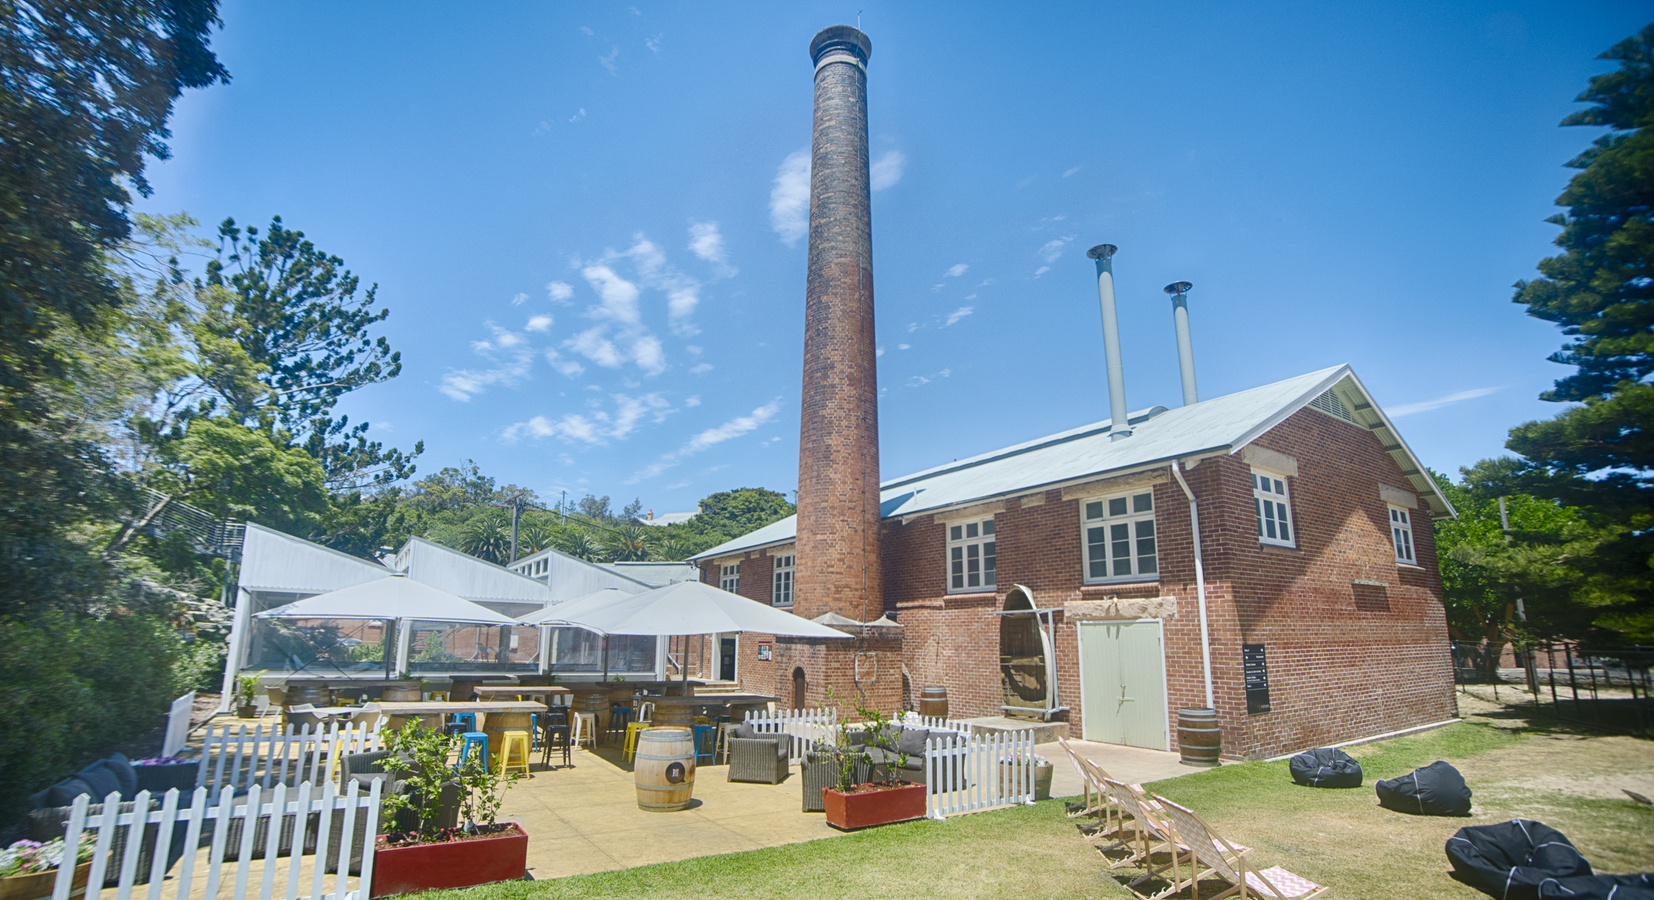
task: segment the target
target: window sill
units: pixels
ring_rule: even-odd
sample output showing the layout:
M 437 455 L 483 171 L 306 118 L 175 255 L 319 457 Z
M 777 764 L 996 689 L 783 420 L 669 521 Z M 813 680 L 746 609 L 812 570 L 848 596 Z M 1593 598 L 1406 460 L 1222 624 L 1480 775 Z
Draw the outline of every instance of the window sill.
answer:
M 1159 579 L 1151 581 L 1138 580 L 1111 582 L 1097 582 L 1084 584 L 1080 587 L 1081 593 L 1092 592 L 1099 592 L 1109 590 L 1115 590 L 1123 588 L 1146 587 L 1158 587 L 1160 583 Z
M 1424 567 L 1416 563 L 1397 561 L 1396 564 L 1398 568 L 1425 571 Z
M 1297 553 L 1301 549 L 1294 545 L 1285 545 L 1260 542 L 1260 548 L 1265 551 L 1277 551 L 1291 553 Z
M 943 595 L 947 598 L 970 598 L 997 597 L 997 590 L 979 590 L 977 591 L 949 591 Z

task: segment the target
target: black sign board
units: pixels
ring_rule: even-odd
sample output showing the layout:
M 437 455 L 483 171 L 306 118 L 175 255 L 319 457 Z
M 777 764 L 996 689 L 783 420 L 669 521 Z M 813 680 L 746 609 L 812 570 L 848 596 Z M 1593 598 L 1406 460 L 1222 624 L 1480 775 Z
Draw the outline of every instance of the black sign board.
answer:
M 1268 675 L 1264 644 L 1243 644 L 1243 672 L 1248 714 L 1266 713 L 1270 711 L 1270 705 Z

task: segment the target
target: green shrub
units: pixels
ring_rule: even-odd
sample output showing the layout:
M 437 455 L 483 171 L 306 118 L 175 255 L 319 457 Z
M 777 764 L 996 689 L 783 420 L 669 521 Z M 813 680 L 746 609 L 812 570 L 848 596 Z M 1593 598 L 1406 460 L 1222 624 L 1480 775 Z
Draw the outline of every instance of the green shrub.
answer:
M 178 666 L 185 653 L 184 641 L 159 617 L 118 612 L 102 616 L 78 614 L 59 609 L 39 608 L 0 617 L 0 773 L 0 824 L 8 824 L 22 815 L 26 797 L 157 727 L 173 698 L 189 689 L 179 676 L 190 677 L 191 665 Z

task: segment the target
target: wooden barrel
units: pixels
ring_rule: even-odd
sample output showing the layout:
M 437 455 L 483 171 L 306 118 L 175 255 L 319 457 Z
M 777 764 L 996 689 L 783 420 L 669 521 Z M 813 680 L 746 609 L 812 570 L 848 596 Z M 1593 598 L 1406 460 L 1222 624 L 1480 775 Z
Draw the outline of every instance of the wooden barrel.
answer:
M 692 729 L 673 727 L 653 727 L 639 731 L 634 766 L 634 777 L 639 808 L 646 811 L 663 812 L 683 810 L 691 803 L 696 768 Z
M 1180 708 L 1178 719 L 1178 743 L 1182 765 L 1209 767 L 1218 766 L 1221 748 L 1221 732 L 1215 710 L 1200 708 Z
M 929 686 L 922 688 L 919 699 L 919 714 L 924 717 L 947 719 L 949 707 L 946 687 L 938 686 Z
M 391 686 L 383 689 L 381 696 L 382 702 L 420 702 L 423 698 L 423 694 L 417 686 L 411 687 Z
M 331 696 L 328 686 L 324 683 L 318 682 L 291 684 L 286 691 L 286 704 L 289 709 L 294 705 L 309 704 L 319 707 L 325 707 L 331 705 Z
M 599 734 L 607 728 L 609 716 L 609 693 L 607 689 L 588 690 L 577 692 L 574 705 L 575 712 L 592 712 L 596 717 L 596 723 Z
M 678 704 L 656 704 L 651 721 L 654 725 L 687 728 L 693 724 L 694 718 L 694 708 L 688 705 Z
M 533 725 L 530 712 L 488 712 L 482 730 L 487 735 L 491 768 L 493 759 L 497 758 L 505 744 L 504 739 L 506 731 L 522 731 L 529 734 L 531 745 L 533 738 Z

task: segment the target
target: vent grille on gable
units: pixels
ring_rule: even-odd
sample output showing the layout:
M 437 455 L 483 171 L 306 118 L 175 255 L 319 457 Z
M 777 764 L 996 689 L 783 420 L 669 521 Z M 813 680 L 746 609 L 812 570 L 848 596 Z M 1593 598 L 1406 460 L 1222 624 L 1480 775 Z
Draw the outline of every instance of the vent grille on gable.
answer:
M 1310 406 L 1328 415 L 1353 424 L 1357 424 L 1351 411 L 1333 391 L 1328 390 L 1310 402 Z

